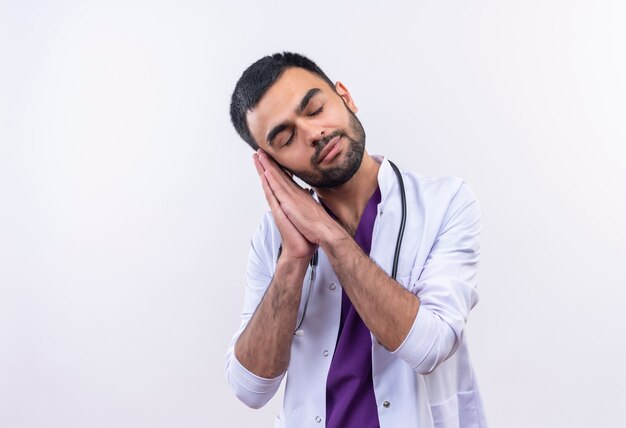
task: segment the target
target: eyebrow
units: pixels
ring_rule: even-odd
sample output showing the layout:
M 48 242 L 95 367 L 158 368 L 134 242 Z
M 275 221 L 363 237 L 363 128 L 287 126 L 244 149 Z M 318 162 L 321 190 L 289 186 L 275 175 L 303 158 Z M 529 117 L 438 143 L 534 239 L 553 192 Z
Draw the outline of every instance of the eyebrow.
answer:
M 269 133 L 267 137 L 267 141 L 269 146 L 272 146 L 273 139 L 277 136 L 276 135 L 283 131 L 283 130 L 287 128 L 287 124 L 280 124 L 272 129 Z
M 319 88 L 313 88 L 308 90 L 300 102 L 298 107 L 295 111 L 300 115 L 305 109 L 312 97 L 322 90 Z M 278 125 L 271 129 L 267 136 L 267 141 L 269 146 L 272 146 L 273 139 L 281 132 L 286 129 L 288 125 L 284 123 Z
M 298 113 L 302 113 L 305 109 L 309 102 L 311 98 L 319 92 L 322 90 L 319 88 L 313 88 L 308 91 L 302 99 L 299 106 L 298 111 Z

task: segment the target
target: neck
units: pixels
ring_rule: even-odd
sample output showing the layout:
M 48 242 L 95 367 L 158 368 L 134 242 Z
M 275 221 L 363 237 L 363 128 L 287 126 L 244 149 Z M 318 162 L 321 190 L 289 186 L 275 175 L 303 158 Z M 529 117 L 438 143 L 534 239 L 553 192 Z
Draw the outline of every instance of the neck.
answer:
M 362 214 L 368 202 L 378 186 L 378 182 L 377 178 L 380 164 L 365 151 L 360 167 L 352 178 L 342 185 L 336 188 L 330 189 L 315 189 L 319 197 L 324 203 L 335 215 L 343 226 L 353 235 L 356 231 L 358 225 Z

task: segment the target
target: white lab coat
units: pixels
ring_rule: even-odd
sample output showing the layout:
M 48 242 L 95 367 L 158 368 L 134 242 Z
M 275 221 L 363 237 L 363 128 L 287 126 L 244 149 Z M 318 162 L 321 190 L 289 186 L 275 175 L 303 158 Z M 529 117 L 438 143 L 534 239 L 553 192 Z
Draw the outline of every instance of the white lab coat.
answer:
M 393 352 L 386 350 L 372 335 L 372 358 L 373 382 L 381 428 L 417 427 L 422 428 L 483 428 L 487 426 L 478 387 L 469 357 L 464 330 L 470 311 L 477 302 L 476 277 L 479 255 L 480 210 L 474 195 L 460 178 L 431 179 L 410 173 L 403 173 L 407 204 L 407 219 L 397 277 L 401 284 L 419 297 L 421 304 L 412 328 L 403 343 Z M 294 336 L 287 376 L 282 412 L 276 419 L 276 427 L 300 428 L 323 427 L 325 423 L 326 381 L 337 338 L 341 303 L 341 290 L 339 282 L 324 252 L 320 248 L 317 272 L 302 327 L 303 334 Z M 227 354 L 226 373 L 228 381 L 237 397 L 250 407 L 260 408 L 276 393 L 283 376 L 272 379 L 261 378 L 244 369 L 233 353 L 234 344 L 253 314 L 273 276 L 281 239 L 269 212 L 252 239 L 247 269 L 247 283 L 241 327 L 234 336 Z M 378 176 L 381 198 L 373 230 L 371 258 L 390 275 L 394 253 L 401 217 L 401 199 L 397 179 L 387 160 L 377 157 L 381 165 Z M 309 283 L 310 268 L 304 280 L 303 295 L 298 317 L 302 314 Z

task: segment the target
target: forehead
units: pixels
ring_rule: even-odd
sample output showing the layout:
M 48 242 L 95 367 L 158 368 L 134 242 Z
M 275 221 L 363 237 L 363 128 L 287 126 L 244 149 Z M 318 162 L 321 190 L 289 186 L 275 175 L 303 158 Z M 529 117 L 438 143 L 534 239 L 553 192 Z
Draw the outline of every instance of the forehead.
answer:
M 331 89 L 329 85 L 324 79 L 313 73 L 301 68 L 292 67 L 287 69 L 283 73 L 266 92 L 255 107 L 247 113 L 247 117 L 248 127 L 258 144 L 265 140 L 265 135 L 270 128 L 286 120 L 290 114 L 294 113 L 302 98 L 310 88 L 321 88 L 323 91 Z

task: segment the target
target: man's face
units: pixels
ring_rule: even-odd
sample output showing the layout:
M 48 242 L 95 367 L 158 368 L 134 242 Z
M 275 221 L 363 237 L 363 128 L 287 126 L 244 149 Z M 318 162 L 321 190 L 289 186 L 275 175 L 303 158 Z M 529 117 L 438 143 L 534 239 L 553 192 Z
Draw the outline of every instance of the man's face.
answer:
M 336 86 L 336 91 L 324 80 L 315 74 L 300 68 L 288 68 L 281 76 L 267 91 L 256 106 L 247 116 L 248 125 L 252 135 L 259 146 L 283 167 L 313 187 L 320 188 L 333 188 L 342 185 L 352 177 L 360 166 L 364 154 L 365 136 L 363 128 L 355 115 L 357 108 L 346 88 L 340 82 Z

